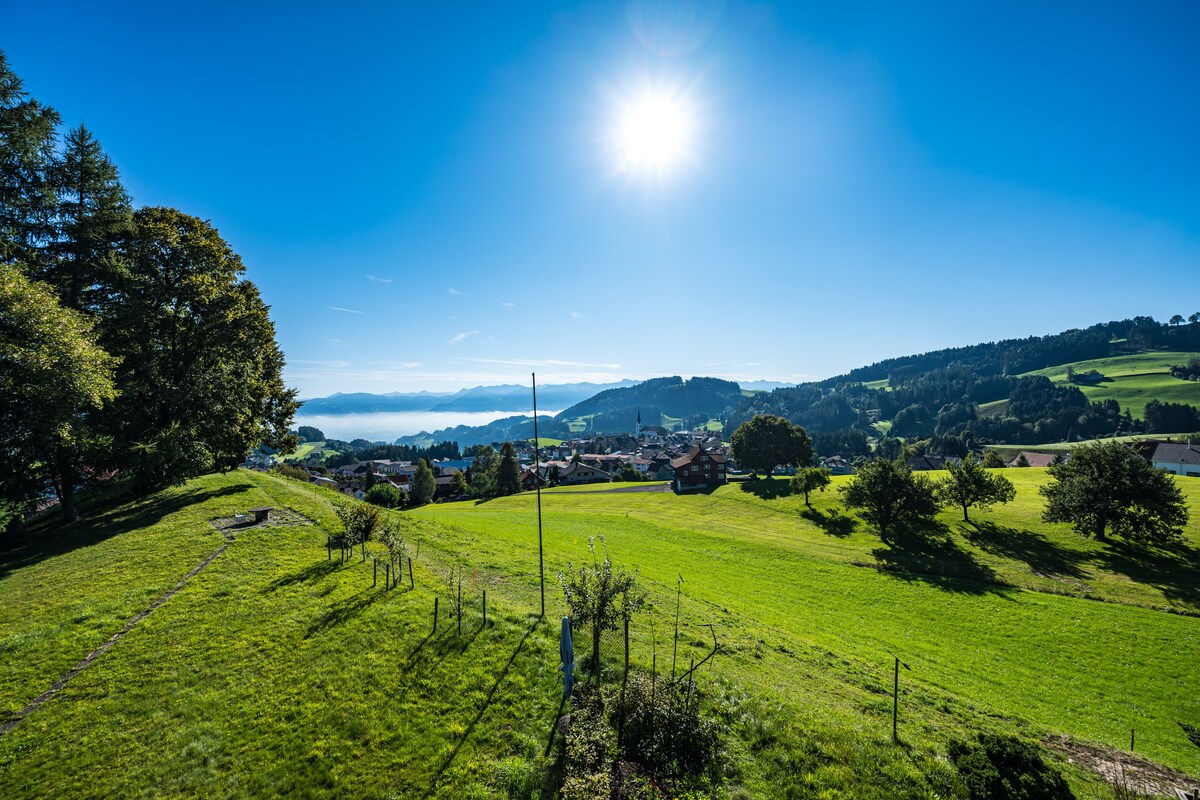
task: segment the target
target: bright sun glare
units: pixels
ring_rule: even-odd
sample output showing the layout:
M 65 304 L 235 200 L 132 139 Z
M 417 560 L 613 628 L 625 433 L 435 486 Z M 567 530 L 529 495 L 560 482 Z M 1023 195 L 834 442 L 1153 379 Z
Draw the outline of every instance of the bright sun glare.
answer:
M 661 175 L 682 161 L 692 158 L 692 140 L 694 124 L 691 111 L 681 97 L 674 97 L 664 93 L 647 90 L 638 97 L 623 104 L 620 120 L 616 135 L 619 167 L 622 172 L 651 172 Z

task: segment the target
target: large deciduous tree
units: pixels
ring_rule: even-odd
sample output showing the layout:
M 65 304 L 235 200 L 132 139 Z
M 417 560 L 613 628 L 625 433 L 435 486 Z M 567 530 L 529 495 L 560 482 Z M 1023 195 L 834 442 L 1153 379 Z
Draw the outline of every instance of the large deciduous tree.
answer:
M 1078 533 L 1104 542 L 1111 533 L 1135 541 L 1163 544 L 1179 539 L 1189 518 L 1182 492 L 1171 476 L 1156 468 L 1125 444 L 1113 441 L 1084 445 L 1073 449 L 1069 460 L 1047 467 L 1053 481 L 1039 489 L 1048 502 L 1042 517 L 1047 522 L 1070 522 Z
M 914 475 L 911 469 L 901 462 L 875 459 L 862 467 L 849 483 L 839 488 L 843 495 L 843 502 L 847 508 L 859 510 L 861 516 L 876 528 L 884 542 L 891 543 L 893 534 L 899 526 L 912 524 L 931 519 L 939 509 L 933 482 L 922 475 Z
M 67 522 L 75 520 L 74 486 L 83 478 L 78 469 L 81 454 L 91 447 L 88 416 L 114 397 L 113 377 L 114 359 L 98 346 L 91 321 L 84 315 L 60 305 L 54 292 L 42 283 L 28 279 L 17 267 L 0 264 L 0 496 L 23 512 L 47 482 L 53 485 Z
M 266 307 L 253 283 L 241 279 L 244 269 L 240 259 L 209 223 L 169 208 L 143 208 L 134 214 L 134 229 L 124 255 L 127 267 L 119 283 L 113 317 L 105 343 L 124 358 L 116 378 L 121 395 L 108 418 L 124 451 L 123 463 L 143 486 L 152 487 L 175 483 L 213 468 L 226 468 L 239 462 L 249 450 L 260 443 L 289 452 L 296 440 L 288 431 L 296 408 L 295 391 L 285 388 L 280 374 L 284 363 Z
M 813 457 L 812 441 L 804 428 L 793 424 L 783 417 L 770 414 L 759 414 L 737 427 L 732 437 L 733 454 L 738 466 L 762 473 L 766 477 L 770 476 L 775 467 L 782 465 L 801 467 L 810 465 Z
M 1012 483 L 1002 475 L 989 471 L 969 453 L 960 463 L 948 462 L 947 467 L 950 476 L 937 484 L 937 496 L 944 504 L 962 507 L 964 521 L 969 522 L 968 510 L 972 505 L 985 509 L 996 503 L 1004 504 L 1015 498 L 1016 491 Z

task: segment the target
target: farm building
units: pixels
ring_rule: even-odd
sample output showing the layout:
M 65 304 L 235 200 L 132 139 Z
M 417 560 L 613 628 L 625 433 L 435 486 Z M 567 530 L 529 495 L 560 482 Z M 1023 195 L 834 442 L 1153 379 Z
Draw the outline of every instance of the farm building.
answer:
M 674 471 L 674 488 L 678 492 L 694 489 L 714 487 L 726 483 L 726 458 L 724 454 L 708 451 L 696 444 L 684 455 L 671 461 L 670 465 Z
M 1195 445 L 1190 440 L 1186 443 L 1158 443 L 1151 458 L 1151 463 L 1155 467 L 1177 475 L 1200 477 L 1200 445 Z

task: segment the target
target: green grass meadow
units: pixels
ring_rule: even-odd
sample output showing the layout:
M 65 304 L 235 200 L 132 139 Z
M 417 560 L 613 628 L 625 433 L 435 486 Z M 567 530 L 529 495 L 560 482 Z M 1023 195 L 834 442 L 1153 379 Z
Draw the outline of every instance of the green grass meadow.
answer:
M 728 767 L 720 797 L 959 797 L 945 753 L 947 741 L 986 727 L 1043 739 L 1056 734 L 1120 750 L 1136 727 L 1138 753 L 1174 769 L 1200 775 L 1200 752 L 1180 734 L 1175 719 L 1200 723 L 1200 532 L 1200 482 L 1180 478 L 1194 521 L 1185 545 L 1172 551 L 1096 543 L 1039 520 L 1044 469 L 1006 470 L 1018 488 L 1017 501 L 989 512 L 944 512 L 935 528 L 893 549 L 839 508 L 836 490 L 815 494 L 810 510 L 778 480 L 729 485 L 707 495 L 550 490 L 542 493 L 548 618 L 538 623 L 537 525 L 533 495 L 436 505 L 400 515 L 419 549 L 412 588 L 373 589 L 371 563 L 327 561 L 325 533 L 336 530 L 330 491 L 245 471 L 205 477 L 59 531 L 33 532 L 27 544 L 0 553 L 0 707 L 11 715 L 223 543 L 208 520 L 256 505 L 288 506 L 315 521 L 314 525 L 246 530 L 208 568 L 0 741 L 0 783 L 5 797 L 533 797 L 548 764 L 542 758 L 559 700 L 557 620 L 566 610 L 554 575 L 588 557 L 587 538 L 602 535 L 615 562 L 637 568 L 651 603 L 631 628 L 634 666 L 669 673 L 676 590 L 681 575 L 679 668 L 709 652 L 712 623 L 723 648 L 698 674 L 706 702 L 726 726 Z M 445 612 L 444 574 L 451 564 L 464 564 L 472 580 L 462 637 Z M 892 651 L 912 667 L 902 675 L 900 746 L 891 744 Z M 1080 798 L 1109 797 L 1092 775 L 1063 764 Z M 430 635 L 435 595 L 444 608 L 439 631 Z M 478 604 L 486 587 L 490 625 L 484 629 Z
M 287 456 L 284 456 L 282 460 L 299 462 L 311 455 L 316 454 L 321 455 L 327 458 L 334 455 L 337 455 L 338 451 L 326 447 L 324 441 L 319 442 L 304 442 L 299 444 L 295 452 Z
M 1151 400 L 1200 405 L 1200 382 L 1181 380 L 1169 374 L 1170 366 L 1184 364 L 1200 354 L 1195 352 L 1145 352 L 1136 354 L 1082 361 L 1027 373 L 1029 375 L 1044 375 L 1057 383 L 1066 383 L 1068 365 L 1079 374 L 1094 369 L 1110 379 L 1095 385 L 1082 383 L 1076 384 L 1090 401 L 1116 400 L 1124 411 L 1127 407 L 1135 418 L 1143 418 L 1145 405 Z

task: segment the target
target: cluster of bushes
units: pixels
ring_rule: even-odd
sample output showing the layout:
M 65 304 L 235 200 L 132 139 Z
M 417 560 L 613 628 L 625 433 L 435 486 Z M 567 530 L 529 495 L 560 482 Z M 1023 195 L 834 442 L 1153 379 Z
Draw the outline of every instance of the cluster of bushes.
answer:
M 698 690 L 687 691 L 683 683 L 674 683 L 642 673 L 630 674 L 623 697 L 617 693 L 607 694 L 592 686 L 582 687 L 575 695 L 564 751 L 564 777 L 560 797 L 564 800 L 608 800 L 612 798 L 660 798 L 707 795 L 706 789 L 721 781 L 723 728 L 714 717 L 704 714 Z
M 1172 366 L 1169 372 L 1175 377 L 1184 380 L 1189 380 L 1193 381 L 1200 380 L 1200 357 L 1192 356 L 1186 364 Z
M 1041 750 L 1036 744 L 1011 736 L 985 732 L 974 742 L 953 741 L 948 748 L 949 757 L 956 767 L 970 800 L 1074 800 L 1074 796 L 1065 779 L 1057 769 L 1045 763 Z

